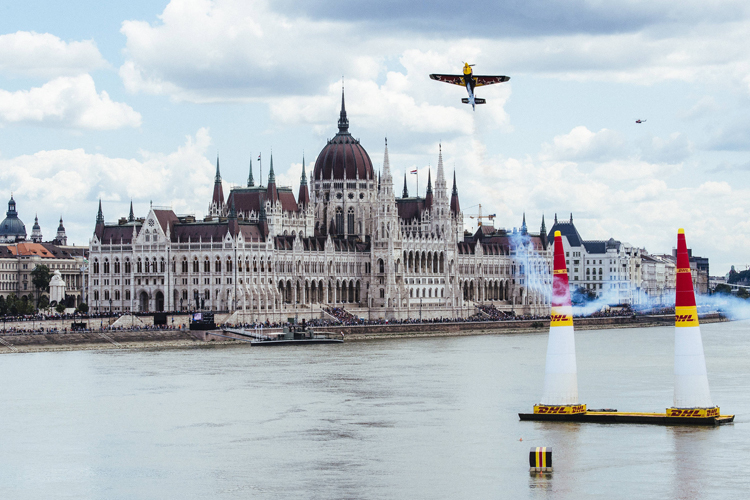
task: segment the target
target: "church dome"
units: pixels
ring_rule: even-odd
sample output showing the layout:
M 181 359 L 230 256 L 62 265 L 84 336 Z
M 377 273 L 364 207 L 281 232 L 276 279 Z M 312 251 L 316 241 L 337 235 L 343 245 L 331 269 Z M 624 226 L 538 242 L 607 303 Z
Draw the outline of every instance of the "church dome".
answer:
M 368 180 L 374 180 L 374 171 L 370 157 L 358 141 L 352 137 L 348 130 L 349 123 L 347 118 L 344 101 L 344 95 L 342 90 L 342 102 L 339 123 L 339 132 L 327 143 L 318 156 L 314 167 L 313 180 L 353 180 L 357 179 Z
M 0 237 L 7 240 L 16 238 L 25 239 L 26 235 L 26 231 L 25 226 L 22 221 L 18 218 L 15 201 L 12 196 L 8 204 L 8 210 L 6 213 L 6 217 L 0 224 Z

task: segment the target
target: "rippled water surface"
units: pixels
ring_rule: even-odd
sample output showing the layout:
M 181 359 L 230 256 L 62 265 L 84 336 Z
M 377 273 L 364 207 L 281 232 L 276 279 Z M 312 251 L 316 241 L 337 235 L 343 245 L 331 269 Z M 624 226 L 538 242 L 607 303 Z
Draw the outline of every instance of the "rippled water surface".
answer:
M 0 499 L 85 498 L 128 499 L 206 498 L 452 498 L 737 498 L 750 489 L 750 474 L 745 464 L 750 454 L 750 322 L 702 325 L 712 396 L 723 412 L 738 414 L 734 424 L 717 428 L 519 422 L 517 412 L 529 412 L 541 394 L 547 334 L 525 334 L 356 342 L 335 346 L 193 349 L 189 350 L 70 352 L 0 355 L 0 423 Z M 662 411 L 672 403 L 673 328 L 577 331 L 580 397 L 591 408 L 611 407 L 626 411 Z M 531 446 L 552 446 L 555 471 L 551 477 L 530 477 L 527 456 Z

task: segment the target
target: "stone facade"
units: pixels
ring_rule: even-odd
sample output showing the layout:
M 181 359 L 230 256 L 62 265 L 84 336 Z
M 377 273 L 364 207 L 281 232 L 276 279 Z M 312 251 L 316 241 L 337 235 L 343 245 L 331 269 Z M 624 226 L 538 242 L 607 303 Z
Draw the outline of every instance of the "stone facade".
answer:
M 133 213 L 114 224 L 105 223 L 100 202 L 94 234 L 90 242 L 89 292 L 92 309 L 122 311 L 187 310 L 201 308 L 239 313 L 243 321 L 327 318 L 324 308 L 343 307 L 350 313 L 363 318 L 407 318 L 468 317 L 476 312 L 476 305 L 485 304 L 518 314 L 547 314 L 552 256 L 543 222 L 540 234 L 529 234 L 524 223 L 521 230 L 508 231 L 483 225 L 475 234 L 465 234 L 455 175 L 450 197 L 440 150 L 434 186 L 430 175 L 426 197 L 396 197 L 386 142 L 382 170 L 377 177 L 366 150 L 350 135 L 343 97 L 338 134 L 329 141 L 318 156 L 309 183 L 304 164 L 297 198 L 290 188 L 276 186 L 272 156 L 267 185 L 255 185 L 251 168 L 246 187 L 233 188 L 224 201 L 218 158 L 212 199 L 205 219 L 177 215 L 169 209 L 152 207 L 144 218 L 136 218 Z

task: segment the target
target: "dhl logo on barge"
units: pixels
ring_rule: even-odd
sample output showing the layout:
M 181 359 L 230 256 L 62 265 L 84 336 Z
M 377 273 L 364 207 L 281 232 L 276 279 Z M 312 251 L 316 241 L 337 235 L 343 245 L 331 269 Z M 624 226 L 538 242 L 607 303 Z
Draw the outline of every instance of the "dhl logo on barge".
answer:
M 577 414 L 586 412 L 586 407 L 585 403 L 580 405 L 534 405 L 534 414 Z
M 696 306 L 676 306 L 675 311 L 675 326 L 680 327 L 695 327 L 699 326 L 699 324 Z
M 666 413 L 667 417 L 696 418 L 720 417 L 720 407 L 715 407 L 713 408 L 691 408 L 687 409 L 673 408 L 667 408 Z

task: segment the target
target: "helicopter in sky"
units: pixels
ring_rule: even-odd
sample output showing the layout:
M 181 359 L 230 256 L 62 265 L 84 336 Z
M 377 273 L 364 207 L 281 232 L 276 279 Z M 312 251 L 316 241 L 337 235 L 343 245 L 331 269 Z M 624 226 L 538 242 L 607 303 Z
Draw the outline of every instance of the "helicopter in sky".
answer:
M 474 93 L 475 87 L 489 85 L 506 82 L 511 78 L 507 76 L 497 75 L 474 75 L 472 68 L 475 64 L 464 63 L 463 71 L 463 75 L 439 74 L 429 74 L 430 78 L 434 80 L 465 87 L 468 93 L 468 98 L 462 98 L 463 103 L 472 105 L 472 109 L 475 110 L 475 105 L 487 103 L 485 99 L 476 97 Z

